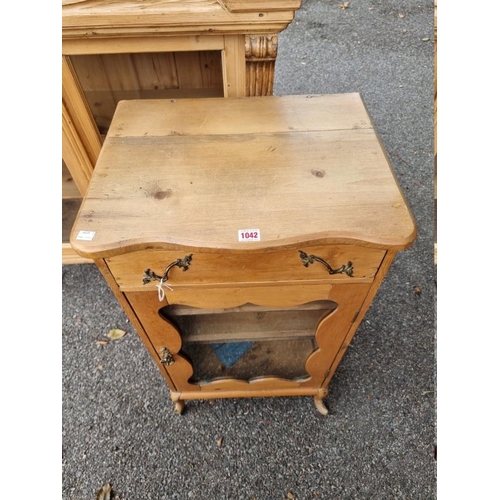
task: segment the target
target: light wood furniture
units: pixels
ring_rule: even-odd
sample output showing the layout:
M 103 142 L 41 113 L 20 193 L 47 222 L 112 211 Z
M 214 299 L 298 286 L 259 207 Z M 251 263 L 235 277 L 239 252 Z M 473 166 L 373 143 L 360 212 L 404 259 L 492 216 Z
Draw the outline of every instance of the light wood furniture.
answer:
M 120 102 L 70 238 L 76 253 L 95 261 L 168 383 L 177 411 L 181 413 L 185 399 L 230 397 L 312 395 L 321 414 L 327 412 L 323 403 L 331 378 L 397 252 L 411 245 L 417 233 L 414 221 L 359 94 L 274 97 Z
M 251 96 L 273 95 L 274 66 L 277 53 L 278 33 L 287 27 L 300 5 L 300 0 L 153 0 L 62 0 L 62 98 L 63 178 L 69 173 L 79 194 L 65 190 L 71 183 L 63 182 L 63 264 L 86 262 L 71 249 L 67 227 L 86 190 L 117 103 L 122 99 Z

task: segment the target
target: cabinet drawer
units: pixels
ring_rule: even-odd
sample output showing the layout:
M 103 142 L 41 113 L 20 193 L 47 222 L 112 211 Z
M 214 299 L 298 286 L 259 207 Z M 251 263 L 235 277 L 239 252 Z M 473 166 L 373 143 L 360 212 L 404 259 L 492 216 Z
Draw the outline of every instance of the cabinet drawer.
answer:
M 325 246 L 327 245 L 307 246 L 256 252 L 213 252 L 174 250 L 142 250 L 105 259 L 116 281 L 123 290 L 143 290 L 155 288 L 159 281 L 158 277 L 163 277 L 170 266 L 167 283 L 172 287 L 209 285 L 214 286 L 232 283 L 253 285 L 269 282 L 337 282 L 360 283 L 372 281 L 385 254 L 384 250 L 348 245 Z M 170 265 L 191 255 L 188 267 L 185 271 L 176 265 Z M 143 277 L 146 270 L 150 270 L 151 281 L 143 285 Z

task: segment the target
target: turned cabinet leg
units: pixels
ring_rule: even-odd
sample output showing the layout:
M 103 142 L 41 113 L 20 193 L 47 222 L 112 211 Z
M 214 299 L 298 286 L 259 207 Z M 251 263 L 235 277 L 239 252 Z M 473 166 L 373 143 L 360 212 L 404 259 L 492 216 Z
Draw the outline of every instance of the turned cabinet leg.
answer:
M 323 399 L 325 398 L 326 394 L 319 394 L 315 396 L 314 397 L 314 403 L 319 413 L 326 416 L 328 414 L 328 410 L 324 403 Z
M 278 42 L 278 34 L 272 35 L 246 35 L 245 40 L 246 80 L 246 95 L 250 97 L 255 96 L 273 96 L 274 73 L 277 54 Z

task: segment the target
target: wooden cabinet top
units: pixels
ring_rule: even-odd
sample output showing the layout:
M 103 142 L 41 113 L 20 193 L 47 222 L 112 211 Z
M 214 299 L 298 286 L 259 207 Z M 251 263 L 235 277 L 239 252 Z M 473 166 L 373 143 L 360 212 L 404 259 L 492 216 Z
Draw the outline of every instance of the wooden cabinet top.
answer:
M 119 254 L 132 250 L 155 248 L 204 249 L 208 251 L 253 251 L 307 243 L 356 244 L 377 248 L 402 249 L 411 245 L 416 235 L 415 223 L 360 96 L 353 94 L 274 97 L 123 101 L 119 103 L 72 233 L 71 244 L 83 256 L 94 258 Z M 240 241 L 241 230 L 259 231 L 260 241 Z
M 226 33 L 250 33 L 254 34 L 277 33 L 285 29 L 294 17 L 294 12 L 301 6 L 301 0 L 126 0 L 62 0 L 62 28 L 63 38 L 77 37 L 124 36 L 171 34 L 196 35 Z

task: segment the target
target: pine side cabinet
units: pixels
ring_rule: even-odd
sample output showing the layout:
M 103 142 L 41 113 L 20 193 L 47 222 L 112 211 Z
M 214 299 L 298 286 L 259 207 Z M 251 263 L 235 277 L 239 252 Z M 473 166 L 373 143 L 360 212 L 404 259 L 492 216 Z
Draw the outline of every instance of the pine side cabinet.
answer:
M 335 371 L 398 251 L 408 248 L 416 237 L 416 225 L 359 94 L 269 97 L 144 100 L 119 102 L 71 234 L 71 244 L 78 254 L 96 263 L 166 380 L 177 412 L 182 413 L 186 399 L 311 395 L 320 414 L 328 413 L 323 400 Z

